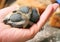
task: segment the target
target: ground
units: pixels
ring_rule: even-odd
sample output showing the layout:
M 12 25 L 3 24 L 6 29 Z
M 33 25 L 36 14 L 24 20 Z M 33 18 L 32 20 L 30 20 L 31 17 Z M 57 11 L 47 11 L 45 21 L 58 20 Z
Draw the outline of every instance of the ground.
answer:
M 47 22 L 44 26 L 44 29 L 37 33 L 35 37 L 33 39 L 26 41 L 29 42 L 60 42 L 60 29 L 59 28 L 51 27 Z

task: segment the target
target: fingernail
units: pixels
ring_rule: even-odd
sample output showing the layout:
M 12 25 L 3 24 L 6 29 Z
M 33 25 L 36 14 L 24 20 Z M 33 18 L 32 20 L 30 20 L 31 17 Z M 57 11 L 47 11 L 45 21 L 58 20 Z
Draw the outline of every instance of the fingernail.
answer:
M 60 5 L 56 3 L 54 4 L 53 5 L 53 9 L 56 10 L 59 6 Z

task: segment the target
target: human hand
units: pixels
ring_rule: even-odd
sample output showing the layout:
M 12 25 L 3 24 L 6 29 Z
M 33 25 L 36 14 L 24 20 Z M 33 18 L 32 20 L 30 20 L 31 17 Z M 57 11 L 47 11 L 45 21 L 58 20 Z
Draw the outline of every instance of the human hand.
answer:
M 29 28 L 31 29 L 24 29 L 14 28 L 8 25 L 5 25 L 3 22 L 4 17 L 10 12 L 14 10 L 16 10 L 14 9 L 18 7 L 17 6 L 13 6 L 5 8 L 0 10 L 0 42 L 23 42 L 33 38 L 39 31 L 46 22 L 49 16 L 50 18 L 51 14 L 52 13 L 53 13 L 59 5 L 55 3 L 56 4 L 53 4 L 49 5 L 46 9 L 42 14 L 40 17 L 39 21 L 31 27 Z

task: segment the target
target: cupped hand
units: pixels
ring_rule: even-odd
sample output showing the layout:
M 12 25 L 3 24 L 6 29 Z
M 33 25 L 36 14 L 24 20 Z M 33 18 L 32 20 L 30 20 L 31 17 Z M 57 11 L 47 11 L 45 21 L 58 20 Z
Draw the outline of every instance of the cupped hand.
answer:
M 39 31 L 46 22 L 47 20 L 56 9 L 59 5 L 55 3 L 55 4 L 48 5 L 48 6 L 45 11 L 44 11 L 40 17 L 39 21 L 35 24 L 34 24 L 29 28 L 31 29 L 22 29 L 10 27 L 9 25 L 5 25 L 3 22 L 4 17 L 10 12 L 11 12 L 16 9 L 18 5 L 11 6 L 3 9 L 0 9 L 0 42 L 24 42 L 28 40 L 33 38 Z

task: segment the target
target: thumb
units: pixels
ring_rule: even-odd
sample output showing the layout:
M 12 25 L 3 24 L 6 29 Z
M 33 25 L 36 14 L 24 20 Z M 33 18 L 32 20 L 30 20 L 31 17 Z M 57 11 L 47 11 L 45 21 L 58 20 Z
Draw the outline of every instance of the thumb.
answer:
M 53 11 L 54 12 L 56 10 L 59 5 L 57 4 L 50 4 L 52 5 L 48 5 L 48 6 L 41 16 L 40 15 L 40 20 L 36 23 L 38 24 L 34 24 L 30 29 L 31 35 L 35 35 L 42 27 L 46 22 L 48 18 L 49 18 Z
M 39 29 L 40 28 L 46 23 L 46 22 L 52 14 L 54 11 L 55 13 L 55 11 L 58 7 L 59 6 L 56 2 L 55 4 L 48 5 L 48 6 L 45 11 L 44 11 L 40 17 L 40 19 L 37 24 Z

